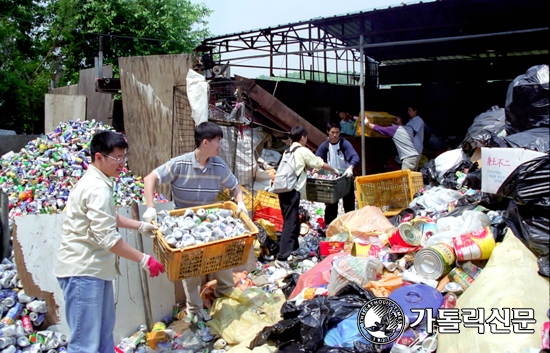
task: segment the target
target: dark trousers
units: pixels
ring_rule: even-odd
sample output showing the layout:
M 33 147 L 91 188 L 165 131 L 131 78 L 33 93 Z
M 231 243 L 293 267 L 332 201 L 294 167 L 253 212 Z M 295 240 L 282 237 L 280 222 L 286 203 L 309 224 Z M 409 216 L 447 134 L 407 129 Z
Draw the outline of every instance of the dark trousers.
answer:
M 333 220 L 337 218 L 338 214 L 338 202 L 332 204 L 326 204 L 325 213 L 324 218 L 327 228 Z M 353 184 L 348 194 L 343 197 L 343 203 L 344 209 L 346 213 L 355 210 L 355 196 Z
M 276 258 L 281 261 L 287 261 L 287 258 L 290 256 L 291 252 L 299 248 L 299 244 L 298 240 L 300 229 L 299 213 L 300 193 L 295 190 L 288 192 L 279 194 L 279 201 L 284 222 L 279 243 L 279 252 Z

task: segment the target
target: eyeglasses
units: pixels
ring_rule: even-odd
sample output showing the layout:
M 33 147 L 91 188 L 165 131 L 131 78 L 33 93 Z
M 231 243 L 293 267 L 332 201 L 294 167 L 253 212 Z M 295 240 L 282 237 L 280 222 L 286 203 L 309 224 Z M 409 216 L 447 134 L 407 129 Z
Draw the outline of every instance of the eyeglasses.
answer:
M 115 158 L 106 154 L 102 153 L 100 154 L 105 155 L 103 156 L 107 157 L 115 161 L 120 164 L 125 164 L 127 160 L 127 159 L 126 155 L 124 158 Z

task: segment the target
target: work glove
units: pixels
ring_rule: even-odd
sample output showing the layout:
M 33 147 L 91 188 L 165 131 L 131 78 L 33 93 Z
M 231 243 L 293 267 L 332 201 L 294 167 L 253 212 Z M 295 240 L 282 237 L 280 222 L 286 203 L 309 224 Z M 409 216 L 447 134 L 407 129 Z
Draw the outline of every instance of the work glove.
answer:
M 152 257 L 150 255 L 144 254 L 144 255 L 143 259 L 139 262 L 140 267 L 149 274 L 150 277 L 154 277 L 158 276 L 160 272 L 164 273 L 165 271 L 164 266 Z
M 138 232 L 145 236 L 147 236 L 152 239 L 154 239 L 156 237 L 154 231 L 159 229 L 158 228 L 158 227 L 150 223 L 146 222 L 141 222 L 141 223 L 138 229 Z
M 144 221 L 150 223 L 154 220 L 156 221 L 157 219 L 157 212 L 155 208 L 154 207 L 150 207 L 144 212 L 142 217 Z
M 243 212 L 247 213 L 248 211 L 246 207 L 244 202 L 242 201 L 240 202 L 238 202 L 238 206 L 236 214 L 238 215 L 242 212 Z
M 351 167 L 348 167 L 343 174 L 344 177 L 352 177 L 353 175 L 353 169 L 352 171 Z

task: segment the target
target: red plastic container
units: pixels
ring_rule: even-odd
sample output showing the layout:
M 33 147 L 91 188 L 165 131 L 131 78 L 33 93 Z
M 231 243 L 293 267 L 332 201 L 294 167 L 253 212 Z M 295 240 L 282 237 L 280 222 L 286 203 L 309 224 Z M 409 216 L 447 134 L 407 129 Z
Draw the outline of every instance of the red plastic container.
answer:
M 257 221 L 259 219 L 264 219 L 274 224 L 276 231 L 282 231 L 283 225 L 283 219 L 281 210 L 270 207 L 265 207 L 258 210 L 254 212 L 254 221 Z

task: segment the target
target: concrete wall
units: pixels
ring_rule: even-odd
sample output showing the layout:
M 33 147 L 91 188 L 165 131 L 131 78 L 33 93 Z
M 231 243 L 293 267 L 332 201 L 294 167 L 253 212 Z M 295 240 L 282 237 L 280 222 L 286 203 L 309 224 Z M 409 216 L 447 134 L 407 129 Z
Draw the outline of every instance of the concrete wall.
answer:
M 78 93 L 78 83 L 73 85 L 59 87 L 49 90 L 48 94 L 65 95 L 77 95 Z
M 49 215 L 28 215 L 15 218 L 14 241 L 15 260 L 17 265 L 19 276 L 28 295 L 45 299 L 48 304 L 48 313 L 46 317 L 46 325 L 52 329 L 68 335 L 69 331 L 65 318 L 65 308 L 63 294 L 53 273 L 57 250 L 61 239 L 62 229 L 62 223 L 65 218 L 65 213 Z M 140 324 L 145 324 L 145 308 L 140 279 L 140 270 L 138 264 L 121 258 L 119 264 L 122 275 L 114 281 L 116 312 L 116 323 L 114 333 L 115 342 L 119 342 L 123 338 L 132 335 L 137 329 Z M 147 278 L 151 302 L 153 322 L 157 322 L 163 317 L 170 314 L 175 303 L 175 291 L 174 284 L 161 274 L 158 278 Z M 134 231 L 120 228 L 121 237 L 132 246 L 136 247 Z M 143 237 L 144 252 L 154 256 L 152 239 Z M 173 209 L 173 203 L 164 203 L 155 205 L 159 211 L 163 209 Z M 122 215 L 132 218 L 131 209 L 127 207 L 117 210 Z M 140 215 L 145 211 L 145 206 L 140 206 Z
M 128 165 L 134 174 L 145 176 L 155 168 L 163 164 L 171 158 L 172 121 L 173 105 L 173 86 L 185 84 L 188 71 L 192 66 L 191 55 L 187 54 L 169 55 L 119 58 L 119 63 L 121 82 L 125 132 L 129 142 L 128 157 Z M 156 188 L 167 197 L 170 197 L 169 186 L 165 185 Z
M 1 156 L 10 151 L 18 152 L 24 147 L 25 147 L 28 142 L 38 137 L 40 135 L 2 135 L 0 138 L 0 156 Z
M 44 131 L 46 134 L 55 130 L 60 122 L 71 120 L 79 120 L 83 121 L 86 120 L 86 96 L 70 95 L 63 95 L 45 94 L 45 127 Z

